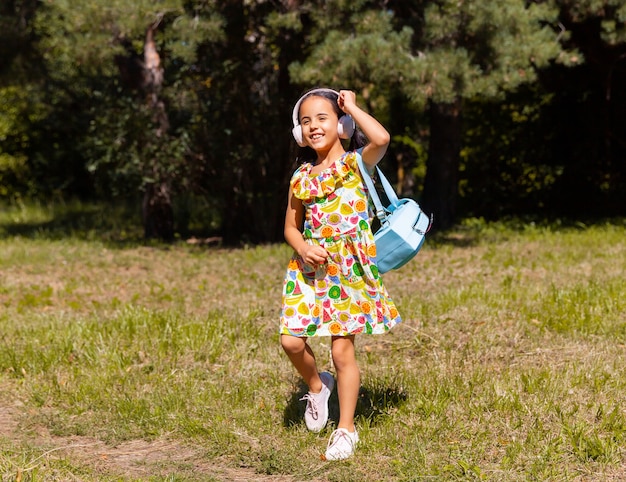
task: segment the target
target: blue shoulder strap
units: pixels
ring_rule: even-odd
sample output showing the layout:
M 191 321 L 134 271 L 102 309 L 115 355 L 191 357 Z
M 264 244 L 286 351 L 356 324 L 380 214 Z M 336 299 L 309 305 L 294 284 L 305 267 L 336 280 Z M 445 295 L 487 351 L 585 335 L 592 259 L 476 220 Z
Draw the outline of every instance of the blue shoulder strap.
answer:
M 394 189 L 389 182 L 380 169 L 381 168 L 376 167 L 377 173 L 390 204 L 387 208 L 383 207 L 375 188 L 369 172 L 362 159 L 361 153 L 363 149 L 358 149 L 356 152 L 359 169 L 361 173 L 361 176 L 367 187 L 370 196 L 374 204 L 376 211 L 376 215 L 382 224 L 385 221 L 387 212 L 392 212 L 397 208 L 400 203 Z

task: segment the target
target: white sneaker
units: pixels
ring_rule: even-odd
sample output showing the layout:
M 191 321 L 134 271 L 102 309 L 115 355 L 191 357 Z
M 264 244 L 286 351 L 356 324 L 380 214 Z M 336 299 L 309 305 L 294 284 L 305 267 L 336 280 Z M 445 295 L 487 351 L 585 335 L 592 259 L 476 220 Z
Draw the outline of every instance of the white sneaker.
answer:
M 304 417 L 307 428 L 313 432 L 319 432 L 324 428 L 328 420 L 328 402 L 334 386 L 334 377 L 328 372 L 323 372 L 319 375 L 322 382 L 322 390 L 318 393 L 308 392 L 301 400 L 306 400 L 307 404 Z
M 359 439 L 357 431 L 351 432 L 343 428 L 339 428 L 332 433 L 330 437 L 325 455 L 325 460 L 341 460 L 349 458 L 354 452 Z

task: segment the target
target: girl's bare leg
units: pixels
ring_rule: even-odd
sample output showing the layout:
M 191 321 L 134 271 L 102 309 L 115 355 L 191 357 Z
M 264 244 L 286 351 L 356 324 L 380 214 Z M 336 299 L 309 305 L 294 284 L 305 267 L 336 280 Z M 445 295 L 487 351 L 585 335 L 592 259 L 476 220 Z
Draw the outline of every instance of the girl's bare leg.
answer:
M 338 428 L 344 428 L 351 432 L 355 430 L 354 422 L 354 418 L 360 387 L 360 374 L 355 355 L 354 336 L 346 337 L 332 337 L 332 355 L 337 377 L 337 385 L 340 413 Z
M 312 350 L 304 338 L 287 335 L 281 335 L 281 344 L 288 357 L 309 388 L 312 393 L 319 393 L 322 389 L 322 383 L 317 368 L 315 356 Z

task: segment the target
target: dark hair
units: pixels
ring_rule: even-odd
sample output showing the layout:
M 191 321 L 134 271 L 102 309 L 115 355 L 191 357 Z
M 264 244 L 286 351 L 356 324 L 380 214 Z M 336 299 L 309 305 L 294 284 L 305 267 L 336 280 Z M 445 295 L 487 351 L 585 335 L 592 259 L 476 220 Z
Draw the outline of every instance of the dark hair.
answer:
M 317 91 L 313 90 L 302 97 L 302 101 L 300 104 L 306 99 L 313 96 L 322 97 L 329 100 L 336 114 L 338 119 L 346 114 L 339 108 L 338 101 L 338 95 L 332 91 L 324 90 Z M 317 158 L 317 154 L 314 149 L 309 146 L 300 147 L 299 145 L 296 155 L 296 160 L 298 164 L 306 162 L 314 162 Z M 347 150 L 352 151 L 362 147 L 367 144 L 367 139 L 357 126 L 351 138 Z M 300 114 L 298 111 L 298 123 L 300 120 Z

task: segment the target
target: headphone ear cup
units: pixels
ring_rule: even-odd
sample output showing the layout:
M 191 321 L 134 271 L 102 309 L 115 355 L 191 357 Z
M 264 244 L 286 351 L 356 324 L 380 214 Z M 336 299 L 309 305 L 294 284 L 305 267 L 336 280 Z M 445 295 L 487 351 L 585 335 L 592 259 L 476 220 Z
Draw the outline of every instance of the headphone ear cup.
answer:
M 292 130 L 292 134 L 297 143 L 300 147 L 304 147 L 306 145 L 303 139 L 302 129 L 301 125 L 295 125 Z
M 344 115 L 339 119 L 338 128 L 338 134 L 341 139 L 350 139 L 354 133 L 355 127 L 355 123 L 353 119 L 350 115 Z

